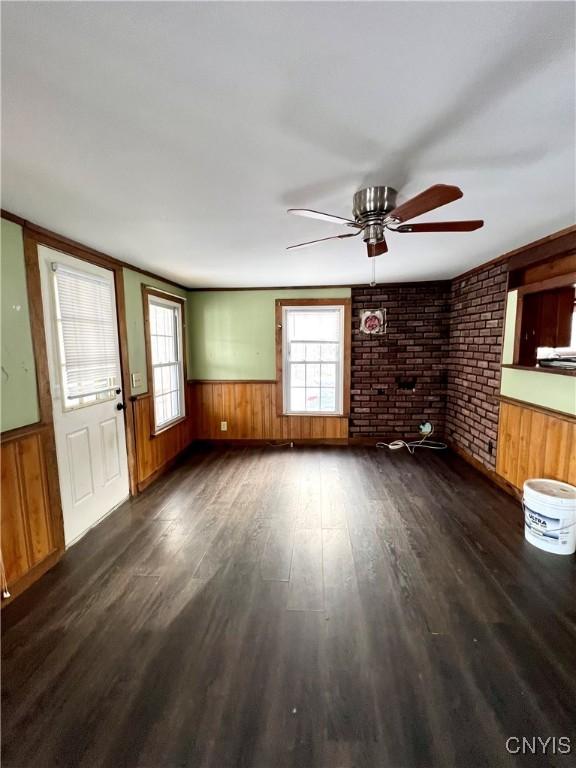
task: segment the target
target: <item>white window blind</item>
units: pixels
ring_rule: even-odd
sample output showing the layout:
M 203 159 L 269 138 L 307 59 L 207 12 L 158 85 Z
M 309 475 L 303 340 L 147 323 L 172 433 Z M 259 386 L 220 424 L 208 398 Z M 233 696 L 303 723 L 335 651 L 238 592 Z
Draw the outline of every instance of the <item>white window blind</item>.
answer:
M 343 400 L 343 339 L 344 317 L 343 307 L 283 307 L 283 380 L 285 413 L 299 413 L 342 414 Z
M 152 366 L 155 422 L 156 428 L 164 427 L 185 415 L 184 403 L 182 329 L 181 305 L 177 302 L 149 295 L 149 317 L 151 360 Z
M 55 300 L 59 358 L 64 409 L 72 408 L 115 397 L 115 390 L 120 380 L 113 281 L 92 274 L 83 272 L 58 264 L 53 264 Z

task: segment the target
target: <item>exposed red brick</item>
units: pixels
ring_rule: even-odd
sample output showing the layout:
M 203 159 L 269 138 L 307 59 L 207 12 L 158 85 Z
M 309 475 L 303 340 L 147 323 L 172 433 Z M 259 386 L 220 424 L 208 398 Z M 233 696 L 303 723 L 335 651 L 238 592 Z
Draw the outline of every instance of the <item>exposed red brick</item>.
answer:
M 443 435 L 492 470 L 495 464 L 499 404 L 500 367 L 507 280 L 506 263 L 500 263 L 454 280 L 429 283 L 381 285 L 374 287 L 352 288 L 353 317 L 350 432 L 352 437 L 413 438 L 417 433 L 419 423 L 426 420 L 433 423 L 436 435 Z M 366 309 L 387 309 L 388 330 L 384 336 L 363 335 L 359 329 L 361 312 Z M 416 378 L 415 391 L 399 389 L 398 378 Z
M 350 435 L 387 438 L 416 436 L 420 422 L 428 420 L 433 423 L 438 434 L 443 434 L 446 404 L 449 327 L 449 314 L 450 282 L 443 281 L 431 283 L 385 285 L 352 289 L 352 310 L 353 314 Z M 387 309 L 387 333 L 381 336 L 370 336 L 359 332 L 360 318 L 363 309 Z M 398 378 L 416 378 L 415 391 L 399 389 Z

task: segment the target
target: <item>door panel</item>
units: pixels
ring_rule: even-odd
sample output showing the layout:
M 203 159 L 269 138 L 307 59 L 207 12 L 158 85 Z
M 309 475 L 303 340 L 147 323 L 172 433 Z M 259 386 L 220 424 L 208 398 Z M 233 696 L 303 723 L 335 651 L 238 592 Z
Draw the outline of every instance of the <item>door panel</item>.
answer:
M 117 430 L 117 418 L 110 418 L 100 423 L 101 446 L 103 458 L 104 480 L 106 484 L 111 482 L 120 475 L 120 465 L 119 444 Z
M 113 272 L 40 245 L 39 254 L 45 324 L 59 477 L 60 481 L 66 545 L 70 544 L 129 496 L 129 487 L 124 414 L 117 406 L 123 402 Z
M 69 461 L 70 481 L 72 496 L 75 506 L 94 494 L 94 485 L 92 459 L 90 448 L 89 433 L 87 426 L 75 432 L 66 433 L 65 437 L 67 445 Z

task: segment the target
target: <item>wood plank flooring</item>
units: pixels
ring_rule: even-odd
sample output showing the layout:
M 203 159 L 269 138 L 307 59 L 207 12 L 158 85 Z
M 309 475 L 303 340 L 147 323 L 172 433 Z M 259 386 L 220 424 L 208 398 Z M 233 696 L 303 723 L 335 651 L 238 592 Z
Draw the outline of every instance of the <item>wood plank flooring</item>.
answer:
M 423 451 L 416 456 L 358 448 L 258 448 L 196 452 L 137 499 L 126 503 L 74 546 L 55 569 L 3 612 L 3 768 L 237 768 L 499 768 L 503 766 L 571 766 L 576 758 L 576 571 L 574 558 L 545 555 L 524 542 L 520 507 L 456 456 Z M 504 744 L 509 737 L 571 737 L 572 755 L 509 755 Z

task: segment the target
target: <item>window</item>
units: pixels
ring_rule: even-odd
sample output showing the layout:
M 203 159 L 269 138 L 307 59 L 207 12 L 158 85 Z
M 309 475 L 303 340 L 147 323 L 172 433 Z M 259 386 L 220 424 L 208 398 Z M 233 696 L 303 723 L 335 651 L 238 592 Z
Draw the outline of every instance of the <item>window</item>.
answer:
M 345 408 L 344 396 L 345 366 L 345 314 L 346 306 L 344 302 L 313 303 L 307 304 L 295 302 L 278 302 L 281 307 L 282 353 L 282 391 L 283 413 L 288 414 L 343 415 Z
M 575 311 L 576 293 L 575 286 L 571 284 L 545 290 L 524 292 L 519 303 L 519 315 L 520 331 L 517 348 L 517 363 L 522 366 L 576 369 L 576 320 Z
M 115 398 L 120 384 L 120 377 L 113 275 L 106 277 L 82 271 L 57 263 L 52 264 L 58 352 L 63 409 L 67 411 Z
M 158 292 L 146 290 L 149 337 L 149 361 L 150 365 L 149 384 L 151 380 L 154 405 L 154 426 L 156 431 L 165 428 L 185 416 L 183 345 L 183 301 L 169 299 Z

